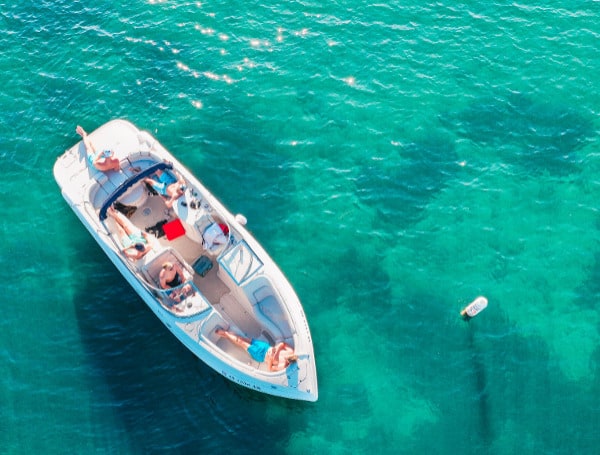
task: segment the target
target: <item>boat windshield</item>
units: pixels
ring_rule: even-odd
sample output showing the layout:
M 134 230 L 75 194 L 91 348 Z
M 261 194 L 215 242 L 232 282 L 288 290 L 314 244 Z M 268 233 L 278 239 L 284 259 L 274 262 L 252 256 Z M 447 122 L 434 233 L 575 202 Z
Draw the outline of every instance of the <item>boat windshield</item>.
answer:
M 239 285 L 256 273 L 263 265 L 262 261 L 258 258 L 254 252 L 245 241 L 241 241 L 225 253 L 219 260 L 220 266 L 230 275 L 237 285 Z

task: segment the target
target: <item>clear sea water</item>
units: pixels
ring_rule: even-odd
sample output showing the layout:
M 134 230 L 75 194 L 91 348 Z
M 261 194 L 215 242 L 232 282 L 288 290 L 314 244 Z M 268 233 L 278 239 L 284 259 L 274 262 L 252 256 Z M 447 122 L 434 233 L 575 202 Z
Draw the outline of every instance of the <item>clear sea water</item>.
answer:
M 0 75 L 1 268 L 5 278 L 0 326 L 0 453 L 235 454 L 591 454 L 600 453 L 600 281 L 599 146 L 600 2 L 595 0 L 513 2 L 503 1 L 271 2 L 153 0 L 147 1 L 0 0 Z M 110 263 L 63 200 L 51 173 L 56 157 L 76 142 L 75 125 L 92 130 L 112 118 L 125 118 L 152 132 L 234 212 L 246 214 L 250 228 L 289 277 L 304 305 L 314 338 L 321 394 L 317 403 L 301 403 L 260 395 L 230 383 L 195 358 L 158 321 Z M 460 319 L 459 310 L 480 294 L 489 298 L 489 308 L 468 323 Z

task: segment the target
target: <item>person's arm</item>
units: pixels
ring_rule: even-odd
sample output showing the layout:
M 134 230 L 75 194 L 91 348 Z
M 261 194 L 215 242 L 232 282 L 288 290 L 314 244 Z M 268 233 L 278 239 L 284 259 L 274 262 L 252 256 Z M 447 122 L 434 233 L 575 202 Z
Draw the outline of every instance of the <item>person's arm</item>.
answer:
M 144 247 L 144 251 L 138 251 L 137 258 L 138 259 L 142 258 L 144 256 L 153 249 L 152 245 L 149 243 L 147 243 Z
M 274 349 L 274 357 L 278 357 L 280 352 L 287 346 L 284 342 L 281 342 L 277 344 Z
M 123 249 L 123 253 L 124 253 L 126 257 L 132 260 L 136 260 L 140 258 L 140 252 L 134 248 L 132 251 L 132 247 L 128 247 L 128 248 Z
M 86 151 L 87 154 L 90 155 L 94 154 L 96 152 L 95 148 L 93 144 L 86 133 L 85 133 L 81 135 L 83 136 L 82 137 Z
M 184 281 L 186 280 L 184 272 L 180 264 L 176 263 L 174 265 L 176 273 L 180 276 L 182 281 Z
M 276 354 L 275 353 L 275 348 L 271 348 L 270 353 L 268 351 L 266 358 L 267 367 L 269 371 L 275 371 L 276 367 L 273 365 Z
M 267 359 L 267 366 L 269 371 L 279 371 L 279 357 L 281 350 L 285 347 L 285 343 L 279 343 L 270 349 L 271 354 Z
M 148 233 L 144 231 L 139 231 L 143 234 L 142 235 L 146 240 L 147 244 L 145 245 L 145 249 L 144 254 L 145 254 L 155 247 L 157 246 L 157 240 L 155 236 Z

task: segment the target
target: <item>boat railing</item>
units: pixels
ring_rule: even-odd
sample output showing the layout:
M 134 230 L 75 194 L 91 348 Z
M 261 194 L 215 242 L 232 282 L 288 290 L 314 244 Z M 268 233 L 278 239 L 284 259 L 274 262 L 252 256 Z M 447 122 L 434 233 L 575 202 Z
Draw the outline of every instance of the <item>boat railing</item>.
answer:
M 188 317 L 196 315 L 212 308 L 211 304 L 196 286 L 192 280 L 188 280 L 183 283 L 175 287 L 167 289 L 158 288 L 150 284 L 148 286 L 162 306 L 176 316 L 181 317 Z

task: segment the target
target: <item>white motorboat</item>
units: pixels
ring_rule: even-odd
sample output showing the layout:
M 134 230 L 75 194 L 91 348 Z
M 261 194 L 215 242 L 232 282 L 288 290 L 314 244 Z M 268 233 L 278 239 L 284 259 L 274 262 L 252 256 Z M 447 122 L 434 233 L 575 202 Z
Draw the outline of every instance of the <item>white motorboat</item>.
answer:
M 110 121 L 88 135 L 97 150 L 111 150 L 114 158 L 120 159 L 120 171 L 99 172 L 89 161 L 84 142 L 80 141 L 58 158 L 54 167 L 54 175 L 66 201 L 103 250 L 134 289 L 171 332 L 202 361 L 230 380 L 256 391 L 292 399 L 317 401 L 318 393 L 316 366 L 311 335 L 302 305 L 288 280 L 263 248 L 245 227 L 245 218 L 241 215 L 233 215 L 179 162 L 148 132 L 140 130 L 130 122 L 118 119 Z M 266 363 L 254 360 L 247 351 L 216 333 L 220 327 L 247 338 L 261 340 L 273 345 L 283 341 L 293 348 L 298 359 L 282 370 L 272 372 Z M 126 254 L 118 230 L 114 207 L 149 239 L 144 257 L 132 259 Z M 155 192 L 145 179 L 154 178 L 162 173 L 184 180 L 183 194 L 168 207 L 166 198 Z M 180 267 L 185 273 L 179 283 L 165 289 L 158 280 L 165 261 Z

